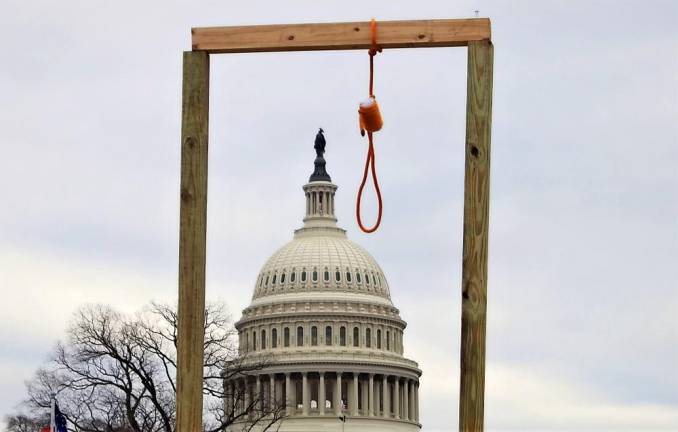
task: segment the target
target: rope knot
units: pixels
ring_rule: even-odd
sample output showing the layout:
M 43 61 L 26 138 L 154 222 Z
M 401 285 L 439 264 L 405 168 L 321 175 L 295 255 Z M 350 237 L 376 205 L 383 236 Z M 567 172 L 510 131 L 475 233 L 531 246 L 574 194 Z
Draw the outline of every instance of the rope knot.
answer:
M 368 51 L 369 57 L 374 57 L 378 53 L 382 52 L 382 48 L 377 44 L 377 24 L 375 19 L 373 18 L 370 23 L 371 41 L 371 47 Z

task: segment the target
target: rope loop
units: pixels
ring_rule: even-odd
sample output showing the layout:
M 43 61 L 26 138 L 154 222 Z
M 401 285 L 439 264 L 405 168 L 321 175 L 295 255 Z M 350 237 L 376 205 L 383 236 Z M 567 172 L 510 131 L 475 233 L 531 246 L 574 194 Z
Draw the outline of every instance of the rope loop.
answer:
M 375 166 L 375 155 L 372 137 L 372 132 L 368 132 L 368 139 L 369 143 L 368 152 L 365 164 L 363 176 L 359 189 L 357 198 L 356 213 L 357 222 L 361 230 L 366 233 L 371 233 L 377 230 L 381 222 L 383 206 L 381 193 L 377 178 Z M 367 228 L 363 225 L 361 215 L 361 201 L 364 188 L 366 184 L 368 172 L 371 167 L 372 176 L 378 201 L 378 213 L 376 222 L 371 228 Z

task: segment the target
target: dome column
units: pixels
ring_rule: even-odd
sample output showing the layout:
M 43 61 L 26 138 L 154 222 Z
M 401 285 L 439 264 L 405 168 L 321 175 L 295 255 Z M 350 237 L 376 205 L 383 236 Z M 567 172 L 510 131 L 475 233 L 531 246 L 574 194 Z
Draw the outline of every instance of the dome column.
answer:
M 242 385 L 242 380 L 238 379 L 234 381 L 235 390 L 236 392 L 235 409 L 237 415 L 241 415 L 244 411 L 244 388 Z
M 255 393 L 256 408 L 263 411 L 263 405 L 264 399 L 262 396 L 261 387 L 262 389 L 261 380 L 261 376 L 257 374 L 256 379 L 256 395 Z
M 275 376 L 274 374 L 270 374 L 269 385 L 269 408 L 272 412 L 274 411 L 276 407 L 275 382 Z
M 362 402 L 362 408 L 360 411 L 360 415 L 364 416 L 368 416 L 369 398 L 368 382 L 364 376 L 362 380 L 359 379 L 360 387 Z
M 403 396 L 403 417 L 406 421 L 410 419 L 409 410 L 409 379 L 405 379 L 404 381 Z
M 288 416 L 293 414 L 292 396 L 292 392 L 291 373 L 285 373 L 285 384 L 286 412 Z
M 400 396 L 399 377 L 395 377 L 394 385 L 393 398 L 394 414 L 394 418 L 396 419 L 400 419 Z
M 228 417 L 229 416 L 233 413 L 233 400 L 234 402 L 233 393 L 233 387 L 232 382 L 229 381 L 225 383 L 226 400 L 225 401 L 225 413 Z
M 370 417 L 374 416 L 374 399 L 375 401 L 374 392 L 374 374 L 370 372 L 369 376 L 368 393 L 367 403 L 368 409 L 368 416 Z
M 382 392 L 381 388 L 382 384 L 380 381 L 374 381 L 374 391 L 373 396 L 374 406 L 373 415 L 378 416 L 382 415 L 381 411 L 380 410 L 381 404 Z
M 237 380 L 231 380 L 232 402 L 231 407 L 234 417 L 238 415 L 240 407 L 241 401 L 241 397 L 240 393 L 239 384 Z
M 337 371 L 336 376 L 334 396 L 335 416 L 341 416 L 342 412 L 341 401 L 341 379 L 342 373 Z
M 388 393 L 389 388 L 388 379 L 388 375 L 384 374 L 382 384 L 382 398 L 383 410 L 382 415 L 386 418 L 390 416 L 390 411 Z
M 244 385 L 244 401 L 243 412 L 247 412 L 248 416 L 248 418 L 251 413 L 249 409 L 250 403 L 251 398 L 250 400 L 251 395 L 249 389 L 248 377 L 247 376 L 243 379 Z
M 237 380 L 232 380 L 231 382 L 232 398 L 232 402 L 231 407 L 233 414 L 234 417 L 237 416 L 239 409 L 240 396 L 239 391 Z
M 415 404 L 414 400 L 415 384 L 416 384 L 414 380 L 410 380 L 410 412 L 409 419 L 413 421 L 414 421 L 414 410 Z
M 419 391 L 418 393 L 419 387 L 419 382 L 417 382 L 415 388 L 415 420 L 418 424 L 420 420 L 419 415 Z
M 353 379 L 351 388 L 349 401 L 350 415 L 353 416 L 358 416 L 358 403 L 359 397 L 358 393 L 359 387 L 359 374 L 355 372 L 353 374 Z
M 307 372 L 302 372 L 302 415 L 307 416 L 309 415 L 310 399 L 310 393 L 309 389 L 308 376 Z
M 325 387 L 324 372 L 319 372 L 319 381 L 318 400 L 319 416 L 325 416 L 326 392 Z

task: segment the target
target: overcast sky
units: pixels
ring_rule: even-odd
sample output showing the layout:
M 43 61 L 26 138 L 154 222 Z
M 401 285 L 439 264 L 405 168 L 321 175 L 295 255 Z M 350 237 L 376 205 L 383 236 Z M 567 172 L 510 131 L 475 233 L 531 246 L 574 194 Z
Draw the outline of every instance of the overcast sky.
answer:
M 132 313 L 151 300 L 175 301 L 177 286 L 181 52 L 190 48 L 191 26 L 471 17 L 476 9 L 491 18 L 495 55 L 487 346 L 486 423 L 491 430 L 678 430 L 678 1 L 370 1 L 227 2 L 223 1 L 73 1 L 3 0 L 0 16 L 0 130 L 2 134 L 0 229 L 0 417 L 10 412 L 24 394 L 23 383 L 46 358 L 64 331 L 71 312 L 85 302 L 103 302 Z M 453 431 L 457 428 L 466 49 L 387 50 L 377 57 L 375 90 L 386 122 L 376 138 L 378 171 L 384 199 L 383 226 L 372 236 L 359 233 L 353 213 L 366 147 L 357 130 L 356 105 L 367 94 L 367 53 L 359 51 L 212 56 L 211 85 L 207 297 L 226 301 L 236 319 L 250 299 L 256 275 L 268 256 L 289 240 L 304 214 L 302 186 L 312 169 L 314 134 L 320 125 L 326 130 L 328 170 L 337 185 L 338 222 L 379 261 L 388 278 L 394 302 L 409 325 L 405 335 L 406 355 L 418 361 L 424 374 L 421 381 L 421 418 L 424 432 Z M 369 219 L 372 196 L 368 190 L 365 218 Z

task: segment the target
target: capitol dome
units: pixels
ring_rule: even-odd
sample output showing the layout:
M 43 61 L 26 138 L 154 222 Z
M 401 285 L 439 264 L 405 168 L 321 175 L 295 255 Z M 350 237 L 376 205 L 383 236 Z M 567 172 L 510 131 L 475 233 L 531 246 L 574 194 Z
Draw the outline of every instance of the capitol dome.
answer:
M 391 300 L 387 278 L 375 259 L 364 249 L 347 238 L 346 231 L 338 227 L 335 215 L 335 194 L 337 190 L 325 168 L 323 131 L 316 138 L 317 156 L 309 182 L 303 187 L 306 200 L 304 225 L 295 231 L 293 239 L 273 253 L 256 277 L 251 304 L 243 310 L 241 319 L 236 323 L 239 339 L 239 365 L 245 365 L 240 373 L 230 374 L 226 381 L 226 409 L 244 425 L 253 414 L 241 415 L 254 402 L 262 412 L 279 407 L 285 414 L 280 426 L 280 432 L 300 432 L 323 431 L 340 426 L 338 421 L 344 421 L 347 429 L 365 431 L 419 431 L 419 379 L 421 372 L 416 362 L 404 357 L 403 335 L 406 324 Z M 239 430 L 243 425 L 236 422 L 230 430 Z M 258 365 L 248 370 L 248 365 Z
M 373 301 L 390 301 L 390 295 L 386 278 L 374 258 L 363 248 L 347 239 L 345 232 L 339 229 L 319 232 L 315 230 L 301 229 L 296 232 L 294 239 L 274 253 L 268 260 L 260 272 L 252 300 L 271 301 L 274 296 L 303 293 L 313 293 L 320 297 L 336 296 L 338 298 L 357 295 L 379 297 Z

